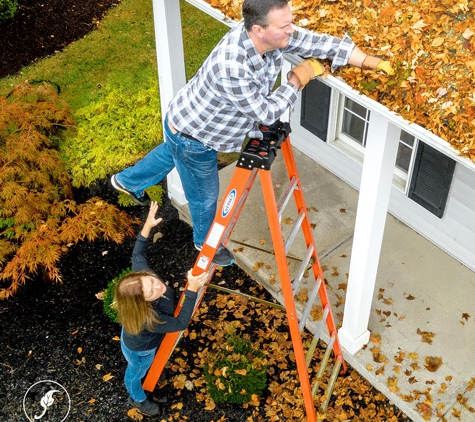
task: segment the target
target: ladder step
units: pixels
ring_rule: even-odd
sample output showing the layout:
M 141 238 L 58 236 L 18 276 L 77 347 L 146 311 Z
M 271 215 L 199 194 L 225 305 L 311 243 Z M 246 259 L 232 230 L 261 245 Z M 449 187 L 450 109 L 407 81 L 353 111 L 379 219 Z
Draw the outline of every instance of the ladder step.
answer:
M 340 371 L 341 366 L 342 362 L 342 357 L 338 356 L 334 365 L 328 385 L 325 394 L 325 400 L 321 407 L 322 414 L 323 413 L 325 412 L 331 398 L 332 393 L 336 379 Z
M 326 322 L 326 320 L 331 310 L 328 304 L 324 308 L 322 319 L 319 321 L 315 331 L 314 336 L 320 338 L 322 332 Z
M 311 259 L 315 250 L 314 245 L 310 244 L 307 249 L 306 255 L 305 256 L 297 272 L 296 277 L 292 283 L 293 293 L 295 294 L 297 291 L 301 281 L 306 271 L 308 271 L 309 266 L 310 262 Z
M 333 345 L 335 341 L 336 337 L 336 333 L 332 333 L 330 340 L 328 344 L 323 358 L 320 364 L 320 367 L 318 372 L 316 381 L 313 386 L 312 391 L 312 397 L 315 397 L 316 393 L 318 389 L 323 375 L 325 370 L 332 351 Z
M 279 201 L 277 204 L 278 214 L 279 218 L 279 222 L 281 222 L 282 215 L 289 201 L 293 196 L 294 190 L 299 188 L 298 187 L 298 181 L 296 177 L 297 176 L 293 176 L 290 181 L 283 196 Z
M 305 210 L 301 210 L 299 214 L 299 216 L 297 220 L 294 224 L 290 233 L 285 243 L 285 252 L 287 255 L 289 251 L 295 239 L 295 238 L 299 231 L 305 218 L 306 218 L 306 214 Z
M 305 324 L 306 324 L 312 308 L 319 292 L 320 287 L 322 282 L 322 278 L 319 276 L 311 292 L 308 300 L 303 312 L 300 320 L 299 327 L 300 331 L 301 331 L 305 328 Z M 325 318 L 321 319 L 324 320 Z M 328 315 L 328 310 L 327 313 Z

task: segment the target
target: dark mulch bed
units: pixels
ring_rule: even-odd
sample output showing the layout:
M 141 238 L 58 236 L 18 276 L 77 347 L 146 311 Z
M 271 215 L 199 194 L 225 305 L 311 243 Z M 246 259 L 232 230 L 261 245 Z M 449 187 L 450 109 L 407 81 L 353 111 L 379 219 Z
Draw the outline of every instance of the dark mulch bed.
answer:
M 52 380 L 61 384 L 69 393 L 72 403 L 69 421 L 120 421 L 131 420 L 125 415 L 131 407 L 127 403 L 127 394 L 122 380 L 125 366 L 119 343 L 114 337 L 120 336 L 119 324 L 112 323 L 103 313 L 103 303 L 94 296 L 107 286 L 108 282 L 130 265 L 130 255 L 135 239 L 130 238 L 120 245 L 103 241 L 79 244 L 71 247 L 68 253 L 62 258 L 60 267 L 64 280 L 63 284 L 53 285 L 38 279 L 29 281 L 13 298 L 0 303 L 0 342 L 1 348 L 0 369 L 0 421 L 23 421 L 22 400 L 29 387 L 39 380 Z M 178 213 L 166 197 L 158 213 L 165 218 L 158 230 L 165 235 L 150 247 L 149 256 L 150 266 L 172 285 L 183 285 L 187 270 L 192 267 L 197 254 L 192 241 L 192 228 L 178 218 Z M 244 421 L 252 413 L 239 406 L 222 406 L 211 412 L 204 410 L 204 403 L 197 402 L 194 392 L 183 391 L 178 394 L 170 384 L 163 389 L 155 390 L 154 397 L 158 399 L 167 396 L 169 402 L 163 405 L 163 415 L 149 420 L 165 419 L 176 413 L 172 408 L 173 403 L 186 403 L 186 407 L 179 413 L 188 416 L 190 421 L 216 421 L 225 414 L 229 421 Z M 76 193 L 76 200 L 81 201 L 91 196 L 99 195 L 112 203 L 116 203 L 116 195 L 105 182 L 94 189 Z M 232 289 L 237 287 L 233 280 L 244 279 L 255 285 L 236 265 L 222 271 L 222 277 L 227 280 L 227 287 Z M 133 207 L 129 212 L 143 220 L 146 216 L 148 209 Z M 184 337 L 180 343 L 180 350 L 186 350 L 190 341 Z M 216 294 L 210 288 L 206 294 L 207 300 Z M 102 377 L 109 373 L 114 377 L 106 383 Z M 180 293 L 176 288 L 177 299 Z
M 98 23 L 108 9 L 119 4 L 121 0 L 18 0 L 19 7 L 14 18 L 0 25 L 0 78 L 15 74 L 24 67 L 30 65 L 37 60 L 60 51 L 71 43 L 81 38 L 96 28 Z

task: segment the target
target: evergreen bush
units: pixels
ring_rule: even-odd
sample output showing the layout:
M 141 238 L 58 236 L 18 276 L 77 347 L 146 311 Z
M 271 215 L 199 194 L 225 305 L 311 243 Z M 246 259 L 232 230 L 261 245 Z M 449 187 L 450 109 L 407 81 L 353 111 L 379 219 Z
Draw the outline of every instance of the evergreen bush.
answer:
M 267 381 L 267 372 L 266 360 L 262 352 L 254 348 L 249 340 L 245 339 L 238 335 L 233 330 L 226 335 L 227 341 L 218 351 L 211 355 L 208 362 L 204 368 L 204 378 L 207 384 L 207 390 L 213 400 L 217 403 L 223 403 L 240 404 L 250 402 L 253 395 L 260 395 L 264 391 Z
M 73 187 L 89 186 L 99 179 L 105 178 L 133 164 L 140 159 L 149 151 L 162 141 L 161 117 L 157 83 L 151 81 L 151 86 L 135 95 L 131 95 L 119 88 L 112 89 L 96 102 L 78 110 L 74 116 L 78 123 L 78 128 L 76 136 L 67 140 L 62 148 L 62 152 L 71 174 Z
M 18 4 L 17 0 L 0 0 L 0 24 L 14 17 L 15 14 L 18 8 Z
M 103 306 L 103 310 L 105 314 L 112 322 L 119 323 L 118 315 L 116 310 L 114 306 L 114 291 L 117 284 L 125 275 L 131 273 L 132 269 L 129 267 L 123 271 L 117 276 L 109 282 L 107 288 L 104 292 Z

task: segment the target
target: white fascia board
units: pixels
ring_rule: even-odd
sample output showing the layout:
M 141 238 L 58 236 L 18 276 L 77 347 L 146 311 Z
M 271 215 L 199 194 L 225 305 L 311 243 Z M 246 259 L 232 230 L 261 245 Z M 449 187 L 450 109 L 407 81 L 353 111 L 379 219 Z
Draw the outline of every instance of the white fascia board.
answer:
M 364 106 L 366 108 L 385 117 L 392 123 L 453 159 L 457 162 L 475 171 L 475 163 L 468 158 L 460 155 L 458 151 L 453 148 L 448 142 L 437 136 L 430 131 L 414 123 L 411 123 L 398 114 L 390 110 L 386 107 L 374 100 L 360 93 L 348 85 L 340 79 L 329 74 L 326 78 L 319 77 L 320 81 L 337 90 L 342 94 Z M 296 66 L 300 62 L 304 59 L 292 54 L 286 54 L 285 58 Z
M 409 133 L 453 159 L 457 162 L 475 171 L 475 163 L 467 157 L 460 156 L 458 152 L 446 141 L 420 126 L 414 123 L 411 123 L 381 104 L 362 94 L 352 88 L 341 80 L 330 75 L 325 78 L 318 77 L 322 82 L 335 89 L 351 99 L 359 103 L 370 110 L 380 114 L 386 118 L 392 123 L 402 128 Z M 185 0 L 190 4 L 201 10 L 217 20 L 231 27 L 235 26 L 238 22 L 234 21 L 227 17 L 220 11 L 214 8 L 208 3 L 202 0 Z M 302 58 L 292 54 L 286 54 L 284 58 L 295 65 L 302 61 Z
M 235 26 L 238 22 L 234 21 L 227 17 L 220 11 L 214 8 L 208 3 L 202 0 L 185 0 L 190 4 L 211 16 L 212 17 L 230 27 Z

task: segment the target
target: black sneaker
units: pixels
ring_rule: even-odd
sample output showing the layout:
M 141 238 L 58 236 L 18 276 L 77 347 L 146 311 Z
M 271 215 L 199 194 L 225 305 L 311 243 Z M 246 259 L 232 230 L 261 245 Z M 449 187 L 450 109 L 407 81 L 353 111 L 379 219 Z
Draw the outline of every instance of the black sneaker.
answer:
M 212 262 L 217 265 L 223 267 L 229 266 L 233 264 L 235 260 L 234 256 L 227 250 L 223 244 L 220 244 L 217 250 Z M 195 244 L 195 248 L 200 251 L 201 251 L 201 247 L 200 247 Z
M 125 193 L 137 204 L 141 206 L 145 206 L 150 205 L 151 201 L 147 193 L 144 190 L 143 196 L 139 197 L 132 192 L 125 189 L 118 181 L 116 177 L 116 175 L 113 175 L 110 180 L 112 187 L 117 190 Z
M 142 402 L 138 402 L 129 397 L 128 401 L 130 405 L 131 405 L 137 408 L 141 413 L 145 415 L 150 416 L 156 415 L 160 413 L 160 406 L 151 400 L 149 398 Z

